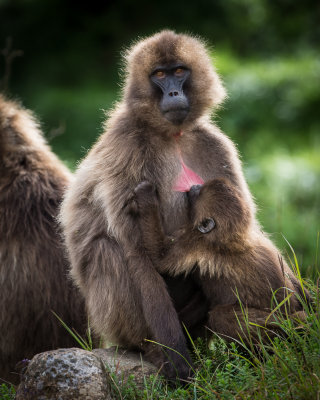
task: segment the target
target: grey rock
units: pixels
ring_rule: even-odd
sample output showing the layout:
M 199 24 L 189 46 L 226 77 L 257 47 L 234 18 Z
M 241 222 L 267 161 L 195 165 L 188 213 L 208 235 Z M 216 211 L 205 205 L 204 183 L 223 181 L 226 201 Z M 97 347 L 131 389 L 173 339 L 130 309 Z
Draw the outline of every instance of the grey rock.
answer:
M 138 387 L 143 385 L 144 376 L 156 373 L 156 368 L 151 364 L 142 360 L 140 354 L 131 352 L 113 347 L 109 349 L 97 349 L 91 352 L 76 348 L 68 349 L 60 349 L 37 354 L 30 362 L 23 376 L 20 384 L 17 390 L 16 397 L 17 400 L 101 400 L 108 400 L 113 398 L 111 391 L 111 372 L 116 376 L 117 384 L 125 383 L 130 375 L 134 375 L 134 379 Z

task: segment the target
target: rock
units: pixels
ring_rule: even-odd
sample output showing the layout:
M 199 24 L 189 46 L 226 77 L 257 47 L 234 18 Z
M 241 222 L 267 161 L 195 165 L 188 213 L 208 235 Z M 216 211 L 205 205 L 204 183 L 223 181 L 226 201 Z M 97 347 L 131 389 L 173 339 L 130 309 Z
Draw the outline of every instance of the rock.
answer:
M 142 360 L 140 354 L 113 347 L 109 349 L 96 349 L 91 352 L 76 348 L 66 349 L 60 349 L 37 354 L 30 362 L 23 376 L 20 384 L 17 390 L 16 397 L 17 400 L 101 400 L 108 400 L 114 398 L 111 394 L 111 384 L 110 372 L 116 374 L 118 383 L 125 383 L 130 375 L 134 375 L 134 379 L 137 385 L 142 387 L 144 377 L 157 372 L 156 368 L 151 364 Z

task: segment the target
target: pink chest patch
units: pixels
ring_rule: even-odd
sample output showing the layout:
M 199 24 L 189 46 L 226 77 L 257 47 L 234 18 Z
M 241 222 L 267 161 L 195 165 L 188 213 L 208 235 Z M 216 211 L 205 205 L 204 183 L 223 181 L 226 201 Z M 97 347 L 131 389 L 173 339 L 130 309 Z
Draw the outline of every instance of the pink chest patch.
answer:
M 201 185 L 204 183 L 203 179 L 192 170 L 191 169 L 187 167 L 182 158 L 181 152 L 179 147 L 178 146 L 178 140 L 177 143 L 178 155 L 180 160 L 181 166 L 181 170 L 179 175 L 176 181 L 173 186 L 173 190 L 175 191 L 184 192 L 188 192 L 193 185 Z
M 184 192 L 188 192 L 193 185 L 197 185 L 202 184 L 204 183 L 203 179 L 192 170 L 188 168 L 185 164 L 181 158 L 181 164 L 182 168 L 180 173 L 173 187 L 174 192 L 175 191 Z

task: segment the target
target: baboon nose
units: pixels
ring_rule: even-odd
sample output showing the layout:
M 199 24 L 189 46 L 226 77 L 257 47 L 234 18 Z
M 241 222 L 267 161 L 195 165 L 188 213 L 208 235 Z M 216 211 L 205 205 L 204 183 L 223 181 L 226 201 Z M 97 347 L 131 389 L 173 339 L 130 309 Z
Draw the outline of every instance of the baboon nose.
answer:
M 176 91 L 173 91 L 169 92 L 169 94 L 170 97 L 177 96 L 180 94 Z

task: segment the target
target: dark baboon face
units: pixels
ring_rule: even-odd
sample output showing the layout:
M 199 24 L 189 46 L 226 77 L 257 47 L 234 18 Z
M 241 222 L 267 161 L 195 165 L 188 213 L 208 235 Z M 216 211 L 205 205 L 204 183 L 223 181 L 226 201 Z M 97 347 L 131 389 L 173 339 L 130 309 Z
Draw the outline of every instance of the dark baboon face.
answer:
M 247 230 L 250 223 L 249 211 L 245 203 L 241 198 L 237 189 L 224 179 L 215 179 L 202 185 L 193 186 L 188 194 L 190 209 L 190 215 L 194 228 L 198 230 L 201 235 L 205 235 L 206 239 L 210 241 L 225 244 L 244 235 Z
M 191 72 L 186 66 L 173 64 L 172 65 L 162 66 L 157 66 L 151 75 L 150 79 L 158 90 L 158 97 L 160 98 L 159 105 L 160 110 L 164 117 L 175 125 L 180 125 L 185 119 L 189 111 L 189 102 L 188 98 L 184 92 L 185 85 L 190 76 Z
M 124 90 L 124 100 L 133 115 L 143 120 L 144 126 L 146 122 L 154 128 L 164 130 L 169 134 L 177 132 L 177 128 L 183 129 L 198 118 L 211 111 L 213 107 L 219 105 L 225 97 L 225 91 L 218 76 L 213 67 L 208 53 L 203 43 L 199 40 L 186 35 L 177 34 L 171 31 L 164 31 L 152 37 L 137 43 L 127 52 L 125 57 L 127 72 Z

